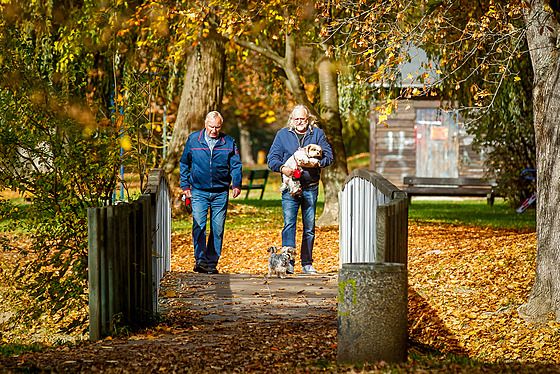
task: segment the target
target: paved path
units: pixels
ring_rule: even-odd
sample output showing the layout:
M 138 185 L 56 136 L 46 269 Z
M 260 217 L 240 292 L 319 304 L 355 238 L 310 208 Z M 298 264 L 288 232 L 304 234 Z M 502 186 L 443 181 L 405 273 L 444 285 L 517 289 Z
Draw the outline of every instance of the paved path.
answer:
M 160 311 L 164 314 L 173 310 L 186 309 L 199 313 L 205 321 L 235 322 L 239 319 L 254 319 L 263 321 L 276 321 L 280 319 L 309 318 L 331 316 L 336 315 L 337 303 L 337 274 L 303 275 L 299 274 L 282 279 L 275 277 L 268 279 L 262 275 L 240 274 L 226 274 L 210 275 L 194 273 L 184 273 L 170 272 L 165 275 L 161 284 Z

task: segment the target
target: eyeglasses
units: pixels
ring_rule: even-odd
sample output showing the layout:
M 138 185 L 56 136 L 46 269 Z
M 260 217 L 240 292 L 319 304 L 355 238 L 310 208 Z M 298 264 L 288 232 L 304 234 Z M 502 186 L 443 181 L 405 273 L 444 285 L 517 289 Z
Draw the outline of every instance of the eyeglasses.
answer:
M 302 122 L 304 123 L 308 121 L 308 118 L 293 118 L 292 120 L 297 123 L 298 122 Z

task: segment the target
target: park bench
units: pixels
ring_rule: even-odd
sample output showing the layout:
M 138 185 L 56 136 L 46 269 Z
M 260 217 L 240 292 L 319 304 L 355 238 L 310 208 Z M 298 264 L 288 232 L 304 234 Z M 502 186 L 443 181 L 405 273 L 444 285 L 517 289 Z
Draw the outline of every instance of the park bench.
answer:
M 403 191 L 408 194 L 409 199 L 413 196 L 453 196 L 476 197 L 486 197 L 488 205 L 492 206 L 496 195 L 495 189 L 497 185 L 495 181 L 482 178 L 470 178 L 466 177 L 454 178 L 415 177 L 404 177 L 403 182 Z
M 243 190 L 247 190 L 247 193 L 245 199 L 247 199 L 251 190 L 261 190 L 260 199 L 262 199 L 266 186 L 270 170 L 268 169 L 252 169 L 244 172 L 247 176 L 247 183 L 242 185 L 241 188 Z

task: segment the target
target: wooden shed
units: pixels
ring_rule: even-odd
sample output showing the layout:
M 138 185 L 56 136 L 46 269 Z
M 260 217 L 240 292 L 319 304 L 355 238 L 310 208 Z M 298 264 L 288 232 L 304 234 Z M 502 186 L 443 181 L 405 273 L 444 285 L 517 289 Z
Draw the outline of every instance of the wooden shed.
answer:
M 440 101 L 427 98 L 415 100 L 404 100 L 400 102 L 397 110 L 393 112 L 386 122 L 386 126 L 378 123 L 378 113 L 372 109 L 370 117 L 370 168 L 376 171 L 397 186 L 402 186 L 404 176 L 429 177 L 446 177 L 450 178 L 465 177 L 484 177 L 485 173 L 484 164 L 484 154 L 479 154 L 472 149 L 472 143 L 473 137 L 467 134 L 458 111 L 445 111 L 440 109 Z

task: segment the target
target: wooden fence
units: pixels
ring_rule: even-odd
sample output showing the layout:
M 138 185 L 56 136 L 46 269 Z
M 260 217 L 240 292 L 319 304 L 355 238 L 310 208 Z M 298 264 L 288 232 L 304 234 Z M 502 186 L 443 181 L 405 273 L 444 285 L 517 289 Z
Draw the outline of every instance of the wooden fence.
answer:
M 164 272 L 170 270 L 171 243 L 171 207 L 169 186 L 163 170 L 156 169 L 150 172 L 147 185 L 140 197 L 131 203 L 121 203 L 117 205 L 88 209 L 88 264 L 89 296 L 89 331 L 91 340 L 99 340 L 116 326 L 128 326 L 140 324 L 147 316 L 157 311 L 159 284 Z
M 339 255 L 340 267 L 346 263 L 379 263 L 383 262 L 402 263 L 407 264 L 408 210 L 408 201 L 406 193 L 401 191 L 381 175 L 375 171 L 364 169 L 356 169 L 347 177 L 339 194 Z

